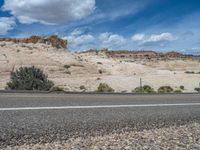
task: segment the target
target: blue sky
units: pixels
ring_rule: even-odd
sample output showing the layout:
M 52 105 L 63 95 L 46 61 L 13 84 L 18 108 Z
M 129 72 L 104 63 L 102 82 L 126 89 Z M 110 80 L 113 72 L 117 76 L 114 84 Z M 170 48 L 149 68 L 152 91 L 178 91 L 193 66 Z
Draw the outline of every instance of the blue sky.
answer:
M 151 50 L 166 51 L 177 50 L 185 53 L 200 54 L 200 0 L 56 0 L 52 1 L 48 0 L 0 0 L 0 4 L 1 8 L 0 13 L 0 37 L 27 37 L 33 35 L 38 35 L 47 36 L 53 34 L 55 34 L 69 41 L 69 49 L 78 51 L 93 48 L 99 49 L 103 48 L 107 48 L 115 50 Z

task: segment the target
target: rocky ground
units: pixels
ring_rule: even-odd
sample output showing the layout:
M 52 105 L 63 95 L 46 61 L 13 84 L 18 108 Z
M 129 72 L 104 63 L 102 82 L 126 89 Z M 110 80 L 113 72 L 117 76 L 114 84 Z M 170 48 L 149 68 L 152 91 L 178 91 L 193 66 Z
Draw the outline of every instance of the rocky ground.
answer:
M 63 142 L 59 142 L 43 144 L 28 145 L 24 145 L 15 147 L 7 147 L 6 150 L 19 150 L 17 149 L 25 150 L 29 149 L 38 150 L 65 150 L 63 149 L 70 150 L 89 150 L 93 149 L 94 150 L 132 150 L 136 149 L 141 150 L 158 150 L 162 149 L 173 150 L 200 150 L 200 123 L 192 123 L 187 125 L 179 126 L 174 126 L 167 128 L 154 129 L 150 130 L 137 131 L 127 132 L 119 134 L 115 134 L 115 133 L 103 136 L 92 137 L 88 137 L 84 139 L 82 138 L 73 138 Z

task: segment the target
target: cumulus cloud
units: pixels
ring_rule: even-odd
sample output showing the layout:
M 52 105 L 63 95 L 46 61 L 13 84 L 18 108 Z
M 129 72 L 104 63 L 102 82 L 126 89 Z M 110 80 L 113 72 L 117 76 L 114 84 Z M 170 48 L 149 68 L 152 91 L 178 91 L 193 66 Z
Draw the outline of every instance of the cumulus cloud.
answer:
M 135 34 L 132 38 L 133 41 L 139 42 L 144 41 L 145 37 L 145 34 Z
M 26 24 L 30 24 L 36 22 L 38 22 L 46 24 L 56 24 L 68 21 L 74 21 L 79 20 L 91 14 L 95 8 L 95 0 L 5 0 L 5 5 L 4 3 L 3 9 L 4 11 L 8 11 L 14 16 L 22 23 Z
M 69 44 L 72 48 L 83 48 L 92 43 L 95 39 L 93 36 L 94 35 L 88 34 L 84 34 L 84 32 L 82 30 L 76 29 L 75 30 L 71 32 L 68 36 L 62 38 L 68 40 Z
M 156 43 L 159 43 L 173 41 L 177 39 L 170 33 L 162 33 L 160 34 L 155 34 L 148 36 L 150 35 L 141 34 L 137 34 L 133 35 L 131 39 L 132 39 L 132 41 L 138 42 L 140 44 Z
M 94 37 L 92 35 L 88 34 L 84 35 L 76 36 L 70 36 L 66 37 L 66 38 L 73 47 L 77 47 L 82 45 L 85 44 L 91 43 L 94 39 Z
M 102 33 L 99 35 L 99 39 L 103 46 L 106 47 L 110 48 L 118 46 L 116 47 L 118 47 L 122 45 L 126 42 L 126 39 L 122 36 L 117 34 L 113 34 L 108 32 L 104 33 Z
M 16 20 L 12 17 L 1 17 L 0 20 L 0 35 L 4 35 L 7 34 L 8 31 L 13 29 L 16 24 L 15 21 Z
M 72 36 L 76 36 L 80 35 L 84 33 L 84 31 L 78 28 L 76 29 L 75 29 L 69 34 Z

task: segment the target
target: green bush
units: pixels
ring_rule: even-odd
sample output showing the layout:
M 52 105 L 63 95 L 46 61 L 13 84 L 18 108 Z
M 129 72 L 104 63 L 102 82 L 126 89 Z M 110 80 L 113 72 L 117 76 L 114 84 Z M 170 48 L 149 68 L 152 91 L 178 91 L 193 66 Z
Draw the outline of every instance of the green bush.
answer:
M 184 90 L 185 88 L 182 84 L 180 87 L 181 90 Z
M 178 89 L 179 90 L 175 90 L 174 93 L 182 93 L 182 90 Z
M 64 68 L 68 69 L 72 66 L 69 65 L 64 65 Z
M 44 74 L 42 70 L 38 69 L 33 66 L 31 67 L 21 67 L 17 70 L 15 72 L 11 72 L 11 76 L 10 79 L 11 81 L 7 83 L 7 89 L 14 90 L 33 90 L 48 91 L 54 86 L 53 82 L 48 80 L 48 76 Z
M 100 83 L 97 89 L 97 92 L 114 92 L 114 89 L 109 86 L 108 84 L 104 83 Z
M 80 88 L 80 90 L 86 91 L 88 89 L 83 85 L 81 85 Z
M 195 74 L 195 72 L 193 71 L 187 71 L 184 73 L 189 74 Z
M 195 88 L 194 90 L 200 93 L 200 88 Z
M 172 87 L 168 86 L 163 86 L 158 89 L 158 93 L 173 93 L 173 91 L 174 91 Z
M 64 92 L 64 88 L 63 87 L 55 86 L 51 88 L 50 91 L 53 92 Z
M 142 87 L 137 87 L 131 92 L 136 93 L 155 93 L 155 90 L 151 87 L 148 85 L 146 85 Z
M 102 62 L 98 62 L 96 63 L 102 65 Z
M 101 70 L 99 70 L 99 74 L 102 74 L 104 72 Z

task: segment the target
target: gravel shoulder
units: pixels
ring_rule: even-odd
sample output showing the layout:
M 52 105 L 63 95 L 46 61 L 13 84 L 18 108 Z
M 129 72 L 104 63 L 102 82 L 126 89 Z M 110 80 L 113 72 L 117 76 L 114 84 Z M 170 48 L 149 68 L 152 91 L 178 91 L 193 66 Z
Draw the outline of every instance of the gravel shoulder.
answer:
M 133 130 L 130 132 L 126 132 L 118 134 L 119 133 L 113 133 L 108 135 L 102 136 L 91 137 L 83 138 L 72 138 L 66 141 L 60 142 L 42 144 L 26 145 L 19 146 L 15 147 L 7 147 L 6 150 L 19 150 L 17 149 L 25 150 L 29 149 L 30 150 L 42 150 L 40 149 L 49 150 L 86 150 L 91 150 L 89 149 L 98 150 L 104 150 L 111 149 L 118 150 L 123 149 L 127 150 L 138 149 L 150 149 L 154 150 L 163 149 L 177 149 L 181 150 L 190 149 L 196 149 L 194 150 L 200 149 L 200 123 L 191 123 L 186 125 L 180 126 L 173 126 L 166 128 L 155 129 L 139 131 Z

